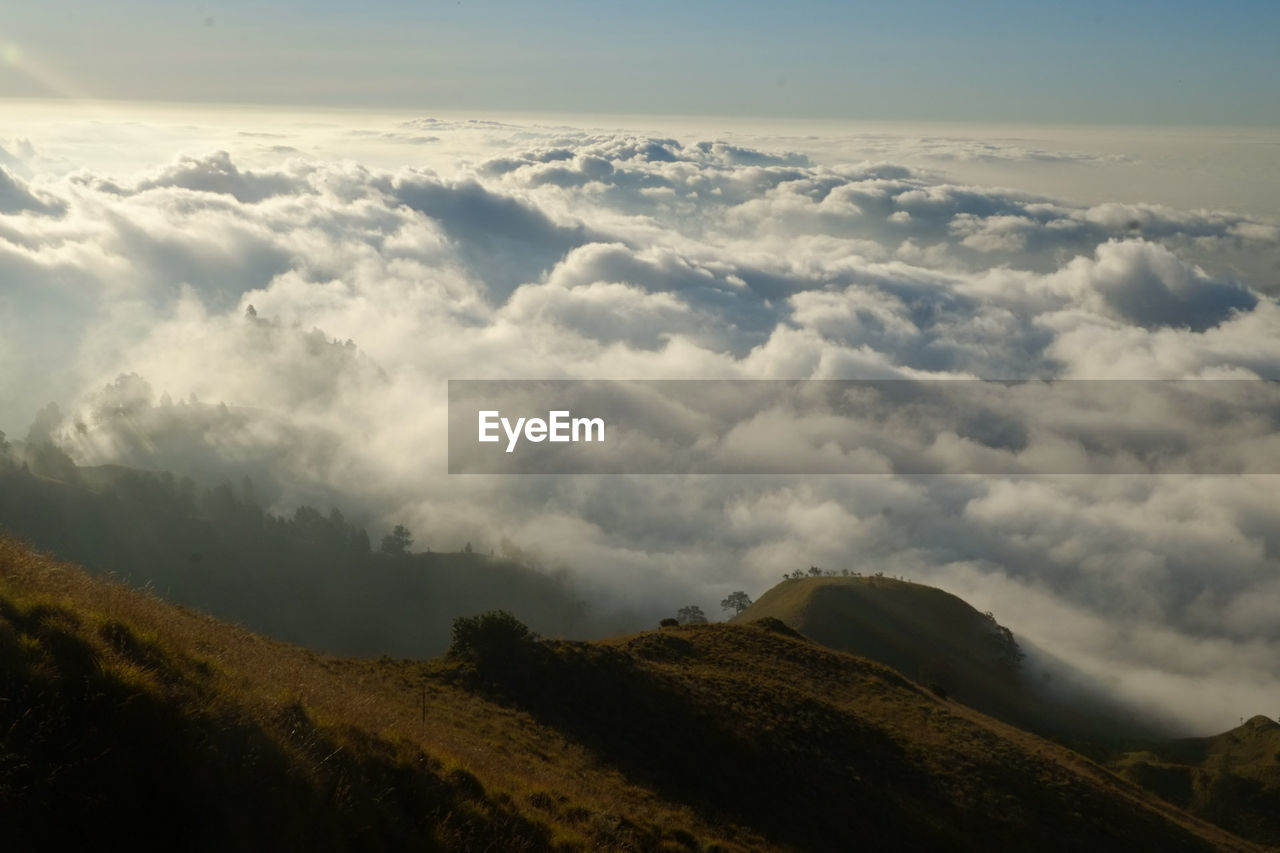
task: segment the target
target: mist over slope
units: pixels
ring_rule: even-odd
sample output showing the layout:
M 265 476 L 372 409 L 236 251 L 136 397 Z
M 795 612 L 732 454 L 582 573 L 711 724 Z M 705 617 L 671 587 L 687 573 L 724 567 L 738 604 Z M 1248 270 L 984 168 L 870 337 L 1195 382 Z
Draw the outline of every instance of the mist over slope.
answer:
M 424 658 L 444 653 L 454 617 L 499 608 L 509 610 L 549 637 L 587 638 L 636 628 L 642 620 L 634 614 L 605 611 L 582 600 L 566 577 L 531 567 L 512 548 L 503 554 L 479 553 L 468 543 L 456 552 L 432 551 L 429 542 L 414 543 L 409 531 L 390 553 L 336 507 L 323 513 L 306 505 L 284 515 L 267 514 L 252 498 L 253 485 L 201 487 L 188 478 L 118 467 L 76 468 L 63 456 L 61 470 L 35 453 L 35 469 L 0 462 L 0 533 L 31 543 L 34 547 L 165 598 L 282 640 L 329 653 Z
M 742 625 L 765 619 L 777 619 L 816 643 L 883 663 L 942 695 L 1014 725 L 1067 744 L 1098 759 L 1112 754 L 1118 747 L 1168 734 L 1174 715 L 1162 708 L 1121 703 L 1102 683 L 1093 682 L 1055 657 L 1050 650 L 1035 649 L 998 622 L 992 612 L 981 613 L 959 598 L 937 588 L 876 574 L 868 576 L 808 577 L 784 580 L 731 620 Z
M 440 550 L 499 547 L 503 540 L 573 572 L 587 597 L 650 611 L 691 600 L 710 610 L 731 589 L 763 590 L 797 565 L 870 568 L 945 587 L 1135 700 L 1175 709 L 1190 733 L 1215 730 L 1280 701 L 1280 521 L 1274 476 L 1144 476 L 938 478 L 446 477 L 444 381 L 464 377 L 865 378 L 1280 378 L 1276 221 L 1252 212 L 1166 206 L 1143 199 L 1077 202 L 956 178 L 945 165 L 979 160 L 1087 176 L 1139 168 L 1120 157 L 1006 139 L 981 144 L 918 138 L 858 141 L 871 162 L 833 155 L 847 140 L 751 138 L 423 117 L 371 124 L 289 125 L 228 127 L 154 118 L 144 145 L 137 129 L 106 121 L 32 124 L 31 138 L 6 142 L 0 194 L 0 409 L 11 438 L 52 439 L 81 464 L 115 463 L 237 481 L 249 473 L 273 510 L 336 505 L 382 531 L 401 521 Z M 1273 447 L 1235 447 L 1229 458 L 1243 472 Z M 118 140 L 133 140 L 125 154 L 102 153 Z

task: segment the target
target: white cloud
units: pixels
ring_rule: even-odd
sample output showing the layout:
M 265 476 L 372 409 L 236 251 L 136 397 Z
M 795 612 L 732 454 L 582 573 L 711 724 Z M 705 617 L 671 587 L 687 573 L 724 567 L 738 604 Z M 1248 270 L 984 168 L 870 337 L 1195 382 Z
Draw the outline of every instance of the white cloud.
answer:
M 0 165 L 0 214 L 10 214 L 26 212 L 47 215 L 58 215 L 66 208 L 57 201 L 39 197 L 22 181 L 8 170 L 4 165 Z
M 743 142 L 491 123 L 426 120 L 349 136 L 350 127 L 262 137 L 168 130 L 142 170 L 44 168 L 35 146 L 0 162 L 0 389 L 13 435 L 52 397 L 69 412 L 63 435 L 81 459 L 255 476 L 281 501 L 337 502 L 377 524 L 408 523 L 419 541 L 443 548 L 511 539 L 573 569 L 604 594 L 658 608 L 695 600 L 711 608 L 729 589 L 763 590 L 785 571 L 814 564 L 933 578 L 1090 672 L 1123 678 L 1135 695 L 1164 702 L 1180 697 L 1196 725 L 1225 725 L 1280 699 L 1280 629 L 1271 606 L 1280 574 L 1280 502 L 1269 477 L 859 478 L 822 477 L 450 478 L 444 474 L 445 380 L 464 377 L 863 378 L 887 377 L 1280 378 L 1280 311 L 1265 272 L 1280 240 L 1275 223 L 1228 212 L 1114 203 L 1087 205 L 955 182 L 897 163 L 826 164 L 820 153 L 757 150 Z M 841 452 L 826 422 L 771 413 L 733 433 L 725 451 L 750 455 L 790 442 L 798 464 L 817 465 Z M 914 422 L 890 437 L 945 469 L 1003 449 Z M 1045 465 L 1124 468 L 1123 441 L 1089 456 L 1062 434 L 1031 431 L 1026 449 Z M 1091 157 L 923 139 L 930 156 L 1089 166 Z M 364 165 L 334 153 L 343 141 L 371 157 Z M 1239 460 L 1270 451 L 1260 443 L 1229 451 Z M 1231 699 L 1197 705 L 1206 684 Z M 76 148 L 53 139 L 59 158 Z

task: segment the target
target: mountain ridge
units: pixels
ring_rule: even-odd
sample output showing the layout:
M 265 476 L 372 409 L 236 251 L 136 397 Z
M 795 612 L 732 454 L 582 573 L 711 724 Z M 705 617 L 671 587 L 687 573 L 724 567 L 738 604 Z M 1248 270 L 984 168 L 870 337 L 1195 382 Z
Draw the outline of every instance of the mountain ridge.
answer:
M 1046 657 L 1041 651 L 1025 663 L 1011 632 L 949 592 L 909 581 L 875 575 L 790 578 L 779 583 L 731 621 L 740 624 L 772 619 L 800 635 L 831 648 L 872 659 L 911 675 L 936 693 L 1013 725 L 1075 748 L 1126 779 L 1203 818 L 1260 843 L 1280 847 L 1280 724 L 1260 715 L 1227 732 L 1203 737 L 1170 737 L 1161 732 L 1165 722 L 1085 689 L 1064 692 L 1035 668 Z
M 244 847 L 288 836 L 324 849 L 591 850 L 834 850 L 867 843 L 884 850 L 1015 850 L 1032 843 L 1050 850 L 1255 850 L 1259 848 L 1183 813 L 1073 752 L 948 701 L 883 666 L 788 635 L 771 624 L 687 626 L 588 642 L 520 640 L 513 658 L 456 653 L 429 661 L 341 659 L 274 641 L 47 559 L 10 540 L 0 542 L 0 658 L 3 662 L 3 753 L 6 836 L 49 848 L 83 830 L 109 842 L 151 813 L 157 845 L 183 826 L 187 848 Z M 132 798 L 151 794 L 182 821 L 161 820 Z M 142 780 L 137 793 L 120 779 Z

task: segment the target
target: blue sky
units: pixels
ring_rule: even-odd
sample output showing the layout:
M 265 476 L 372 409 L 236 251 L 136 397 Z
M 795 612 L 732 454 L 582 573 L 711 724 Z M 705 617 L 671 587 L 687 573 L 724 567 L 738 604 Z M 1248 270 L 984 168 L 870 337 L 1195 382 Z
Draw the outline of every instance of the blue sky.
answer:
M 555 0 L 535 4 L 495 0 L 394 0 L 361 4 L 291 0 L 181 3 L 128 0 L 107 4 L 66 0 L 9 8 L 0 42 L 0 96 L 51 96 L 374 107 L 871 119 L 1279 125 L 1280 3 L 1246 0 L 1209 4 L 1182 0 L 1056 3 L 914 0 L 893 3 L 765 2 L 632 3 Z

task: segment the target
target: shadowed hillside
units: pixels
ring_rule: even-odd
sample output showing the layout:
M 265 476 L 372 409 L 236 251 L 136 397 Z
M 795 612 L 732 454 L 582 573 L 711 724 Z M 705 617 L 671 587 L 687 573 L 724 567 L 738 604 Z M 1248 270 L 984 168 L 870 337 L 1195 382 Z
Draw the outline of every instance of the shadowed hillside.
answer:
M 594 643 L 547 642 L 491 629 L 516 622 L 479 618 L 449 658 L 428 662 L 343 660 L 274 642 L 45 559 L 8 540 L 0 542 L 0 830 L 18 850 L 83 846 L 185 849 L 714 850 L 1251 850 L 1256 848 L 1185 815 L 1070 751 L 940 699 L 881 665 L 822 648 L 774 623 L 677 628 Z
M 50 446 L 43 475 L 0 460 L 0 530 L 100 573 L 110 573 L 132 585 L 144 586 L 177 603 L 189 605 L 284 640 L 335 653 L 425 657 L 445 651 L 451 619 L 457 614 L 495 608 L 511 609 L 538 630 L 553 636 L 597 637 L 618 625 L 595 618 L 565 582 L 512 560 L 475 553 L 419 553 L 392 555 L 372 552 L 366 531 L 347 521 L 337 509 L 324 513 L 302 506 L 290 517 L 273 516 L 229 484 L 201 490 L 189 479 L 119 467 L 77 468 Z
M 733 621 L 743 623 L 775 618 L 813 641 L 884 663 L 929 686 L 935 694 L 963 703 L 1019 727 L 1068 744 L 1113 768 L 1117 773 L 1197 815 L 1260 843 L 1280 846 L 1280 723 L 1259 716 L 1237 729 L 1214 737 L 1171 740 L 1160 735 L 1161 720 L 1124 708 L 1088 685 L 1068 687 L 1048 681 L 1021 654 L 1011 633 L 957 597 L 933 587 L 878 576 L 794 578 L 781 582 Z M 1071 673 L 1059 671 L 1058 683 Z
M 981 613 L 956 596 L 926 585 L 879 576 L 795 578 L 782 581 L 732 621 L 745 623 L 772 616 L 820 644 L 879 661 L 928 686 L 942 696 L 958 701 L 1005 721 L 1101 756 L 1120 745 L 1161 734 L 1163 722 L 1139 713 L 1097 693 L 1061 691 L 1046 673 L 1031 666 L 1011 632 L 997 623 L 991 613 Z

